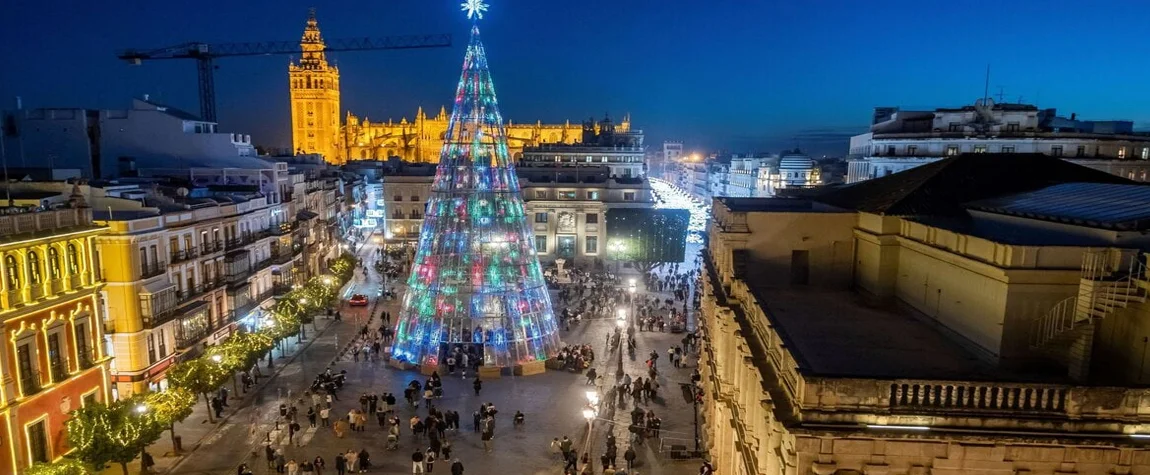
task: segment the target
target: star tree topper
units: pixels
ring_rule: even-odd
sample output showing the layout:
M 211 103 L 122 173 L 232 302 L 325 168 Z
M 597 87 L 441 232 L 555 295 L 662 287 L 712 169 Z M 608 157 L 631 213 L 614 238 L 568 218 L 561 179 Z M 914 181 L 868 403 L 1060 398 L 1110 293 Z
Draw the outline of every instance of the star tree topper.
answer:
M 461 4 L 462 10 L 467 12 L 467 17 L 470 19 L 474 18 L 481 19 L 483 18 L 483 13 L 488 9 L 488 5 L 481 0 L 468 0 Z

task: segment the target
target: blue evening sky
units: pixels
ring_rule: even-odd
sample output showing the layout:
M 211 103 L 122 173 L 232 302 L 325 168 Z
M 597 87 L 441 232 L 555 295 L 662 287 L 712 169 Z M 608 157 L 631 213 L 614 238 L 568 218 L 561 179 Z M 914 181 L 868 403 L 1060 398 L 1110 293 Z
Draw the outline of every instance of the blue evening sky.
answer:
M 552 122 L 631 113 L 635 124 L 647 131 L 649 144 L 680 138 L 691 147 L 748 151 L 773 151 L 798 144 L 817 153 L 844 154 L 843 136 L 865 128 L 873 106 L 960 106 L 982 96 L 985 65 L 992 65 L 991 94 L 1002 88 L 1008 101 L 1024 100 L 1090 119 L 1127 119 L 1150 124 L 1150 90 L 1147 86 L 1150 35 L 1138 20 L 1150 17 L 1150 2 L 1042 0 L 997 1 L 727 0 L 580 0 L 490 0 L 490 11 L 481 25 L 505 119 Z M 332 54 L 342 71 L 343 108 L 374 120 L 412 116 L 420 103 L 432 114 L 452 100 L 469 24 L 459 9 L 459 0 L 332 0 L 154 1 L 6 0 L 0 14 L 0 106 L 10 109 L 13 96 L 22 95 L 25 107 L 123 108 L 131 97 L 143 94 L 198 113 L 194 64 L 190 61 L 161 61 L 134 68 L 118 61 L 113 52 L 126 47 L 157 47 L 189 41 L 222 42 L 292 40 L 299 38 L 308 7 L 315 5 L 324 37 L 335 38 L 447 32 L 456 35 L 452 49 Z M 226 130 L 251 133 L 258 144 L 289 145 L 286 56 L 220 59 L 216 80 L 221 123 Z

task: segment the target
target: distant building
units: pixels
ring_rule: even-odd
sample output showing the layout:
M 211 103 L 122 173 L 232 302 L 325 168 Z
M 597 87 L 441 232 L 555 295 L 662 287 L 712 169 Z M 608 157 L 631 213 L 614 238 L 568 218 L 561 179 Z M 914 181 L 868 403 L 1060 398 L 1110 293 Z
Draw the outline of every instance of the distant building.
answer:
M 111 178 L 133 175 L 138 168 L 159 166 L 182 167 L 190 160 L 208 159 L 226 160 L 238 157 L 254 157 L 256 152 L 249 135 L 219 132 L 216 123 L 204 121 L 184 111 L 145 99 L 133 99 L 131 107 L 125 110 L 50 109 L 12 110 L 4 112 L 4 160 L 11 167 L 70 169 L 78 170 L 81 178 Z
M 1150 471 L 1150 449 L 1138 441 L 1147 433 L 1145 342 L 1150 336 L 1150 283 L 1144 251 L 1150 248 L 1150 189 L 1132 181 L 1037 154 L 967 153 L 899 173 L 837 188 L 810 199 L 716 198 L 703 270 L 701 374 L 703 443 L 718 473 L 773 474 L 950 473 L 1111 474 Z
M 597 122 L 591 121 L 584 122 L 581 142 L 573 144 L 558 143 L 524 147 L 522 155 L 517 164 L 518 168 L 541 167 L 575 168 L 591 166 L 607 166 L 610 171 L 610 176 L 624 178 L 645 176 L 647 171 L 645 162 L 646 150 L 643 144 L 643 131 L 635 129 L 616 130 L 616 126 L 609 117 Z M 629 118 L 623 120 L 629 123 Z
M 1150 181 L 1150 135 L 1134 132 L 1131 121 L 1085 121 L 1072 114 L 1069 118 L 1058 116 L 1055 109 L 1042 109 L 1026 104 L 1000 104 L 987 99 L 956 109 L 939 108 L 933 111 L 904 111 L 887 107 L 875 109 L 874 122 L 869 131 L 851 138 L 848 163 L 847 184 L 892 174 L 963 153 L 1040 153 L 1138 181 Z
M 391 159 L 382 178 L 382 198 L 384 202 L 383 210 L 384 216 L 382 225 L 389 243 L 405 243 L 413 245 L 417 242 L 422 227 L 424 216 L 431 193 L 431 189 L 436 171 L 436 165 L 425 163 L 409 163 Z

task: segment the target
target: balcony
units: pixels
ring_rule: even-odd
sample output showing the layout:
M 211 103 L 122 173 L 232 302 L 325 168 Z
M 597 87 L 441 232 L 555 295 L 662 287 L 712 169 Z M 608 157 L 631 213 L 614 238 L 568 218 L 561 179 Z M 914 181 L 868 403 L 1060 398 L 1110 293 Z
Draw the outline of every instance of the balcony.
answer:
M 290 222 L 286 222 L 278 225 L 272 225 L 268 232 L 270 235 L 277 236 L 281 236 L 286 235 L 292 232 L 295 228 L 294 224 Z
M 197 258 L 199 254 L 198 255 L 197 249 L 193 247 L 183 250 L 179 250 L 175 251 L 170 254 L 170 263 L 174 264 Z
M 94 350 L 90 349 L 86 350 L 80 349 L 78 352 L 79 357 L 78 364 L 79 371 L 89 369 L 95 365 L 96 357 Z
M 270 262 L 276 264 L 285 264 L 289 262 L 293 259 L 293 253 L 286 252 L 280 251 L 277 249 L 271 253 Z
M 62 278 L 58 278 L 49 280 L 49 287 L 52 294 L 55 295 L 62 293 L 64 289 L 63 280 Z
M 52 382 L 57 383 L 61 382 L 67 379 L 69 375 L 67 369 L 65 362 L 61 359 L 60 360 L 52 361 L 50 365 L 50 374 Z
M 83 281 L 81 275 L 77 274 L 72 274 L 69 278 L 72 289 L 76 289 L 83 286 Z
M 37 393 L 42 389 L 40 381 L 40 375 L 38 371 L 32 371 L 26 374 L 21 371 L 20 383 L 21 393 L 26 397 Z
M 74 208 L 57 210 L 22 213 L 0 216 L 0 236 L 9 236 L 22 233 L 33 233 L 57 229 L 68 228 L 80 225 L 91 225 L 91 208 Z
M 202 243 L 200 246 L 200 253 L 202 256 L 206 256 L 215 252 L 222 251 L 224 248 L 224 242 L 221 240 L 215 240 L 217 241 Z
M 277 297 L 285 295 L 292 290 L 292 286 L 289 284 L 275 284 L 272 288 L 271 294 Z
M 145 263 L 141 268 L 141 279 L 147 279 L 166 273 L 167 268 L 167 264 L 162 262 L 154 262 L 152 263 Z

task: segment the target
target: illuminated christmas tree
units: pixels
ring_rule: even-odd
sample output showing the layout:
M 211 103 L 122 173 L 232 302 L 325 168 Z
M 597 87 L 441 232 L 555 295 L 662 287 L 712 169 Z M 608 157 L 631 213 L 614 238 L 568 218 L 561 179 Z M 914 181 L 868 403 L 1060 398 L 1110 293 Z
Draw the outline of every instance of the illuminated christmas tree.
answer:
M 462 72 L 411 272 L 398 320 L 397 336 L 392 348 L 392 357 L 408 363 L 435 365 L 454 349 L 471 347 L 478 351 L 484 365 L 504 367 L 546 359 L 559 351 L 557 327 L 545 281 L 536 253 L 533 234 L 526 219 L 520 188 L 508 151 L 507 140 L 477 23 L 474 24 L 462 68 Z M 462 5 L 469 17 L 478 20 L 487 7 L 479 0 L 470 0 Z

